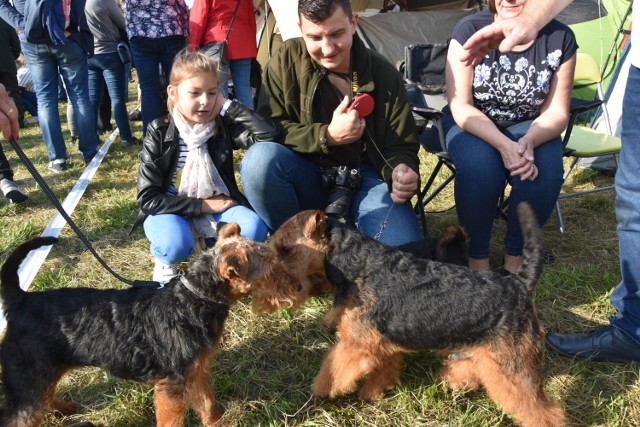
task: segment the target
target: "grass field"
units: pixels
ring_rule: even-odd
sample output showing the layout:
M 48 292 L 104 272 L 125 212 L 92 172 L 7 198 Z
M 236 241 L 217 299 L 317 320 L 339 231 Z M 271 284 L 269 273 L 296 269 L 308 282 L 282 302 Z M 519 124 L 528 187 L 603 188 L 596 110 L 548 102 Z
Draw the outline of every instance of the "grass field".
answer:
M 253 315 L 246 300 L 234 307 L 228 320 L 220 354 L 213 369 L 213 387 L 230 426 L 509 426 L 514 424 L 481 392 L 452 392 L 433 377 L 440 363 L 430 352 L 407 355 L 401 385 L 389 391 L 379 403 L 363 403 L 353 396 L 330 400 L 314 397 L 309 387 L 329 346 L 334 342 L 333 332 L 321 326 L 320 320 L 331 304 L 330 297 L 315 298 L 296 312 L 283 310 L 270 315 Z M 547 265 L 537 289 L 538 316 L 547 331 L 582 332 L 606 322 L 612 310 L 608 300 L 612 288 L 620 279 L 614 209 L 614 195 L 611 191 L 562 201 L 567 227 L 566 233 L 560 234 L 555 213 L 544 228 L 545 248 L 556 257 L 554 264 Z M 124 148 L 115 142 L 74 213 L 73 218 L 110 266 L 128 279 L 150 279 L 153 263 L 143 231 L 127 235 L 137 214 L 135 182 L 139 147 Z M 572 424 L 579 426 L 640 426 L 640 366 L 570 361 L 549 353 L 545 357 L 546 391 L 550 397 L 562 403 Z M 118 380 L 95 368 L 82 368 L 64 377 L 58 388 L 58 397 L 76 400 L 80 405 L 78 415 L 64 418 L 48 416 L 45 426 L 62 426 L 85 420 L 101 426 L 154 426 L 153 393 L 149 386 Z M 32 290 L 82 286 L 102 288 L 126 286 L 110 276 L 88 252 L 67 226 L 32 285 Z M 17 244 L 40 234 L 55 212 L 8 144 L 2 142 L 21 186 L 29 192 L 30 198 L 24 205 L 13 205 L 0 198 L 0 263 Z M 21 131 L 21 145 L 59 198 L 64 199 L 85 167 L 75 147 L 68 147 L 72 157 L 69 170 L 58 176 L 47 170 L 46 154 L 37 125 Z M 427 207 L 429 232 L 435 235 L 456 220 L 451 186 Z M 589 171 L 580 171 L 567 182 L 564 191 L 591 186 L 593 181 L 608 182 L 612 180 Z M 501 241 L 504 231 L 503 221 L 496 221 L 492 259 L 496 265 L 501 258 Z M 434 166 L 433 156 L 423 156 L 422 174 Z M 199 425 L 194 413 L 188 412 L 186 426 Z M 140 123 L 134 123 L 134 129 L 140 137 Z

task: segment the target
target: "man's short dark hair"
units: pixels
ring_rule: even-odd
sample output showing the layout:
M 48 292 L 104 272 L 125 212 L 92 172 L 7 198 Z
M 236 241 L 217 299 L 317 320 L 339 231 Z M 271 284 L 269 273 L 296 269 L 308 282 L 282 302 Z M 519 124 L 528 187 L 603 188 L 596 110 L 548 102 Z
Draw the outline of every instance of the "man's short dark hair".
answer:
M 324 21 L 334 14 L 337 8 L 341 7 L 350 20 L 352 17 L 352 10 L 350 0 L 298 0 L 298 15 L 314 23 L 319 23 Z

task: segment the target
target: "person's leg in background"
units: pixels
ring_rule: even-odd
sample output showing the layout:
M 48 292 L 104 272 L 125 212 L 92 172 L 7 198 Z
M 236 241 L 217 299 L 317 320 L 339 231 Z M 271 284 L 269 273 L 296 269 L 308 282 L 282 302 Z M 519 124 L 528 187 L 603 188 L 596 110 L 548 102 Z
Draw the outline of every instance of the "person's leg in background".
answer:
M 114 118 L 120 133 L 121 144 L 124 146 L 140 143 L 138 139 L 132 137 L 131 129 L 126 108 L 126 87 L 128 82 L 125 78 L 125 67 L 117 53 L 103 54 L 101 60 L 103 68 L 103 74 L 111 100 L 111 106 Z
M 28 198 L 27 194 L 22 190 L 18 186 L 13 180 L 13 172 L 7 159 L 3 149 L 2 144 L 0 144 L 0 190 L 3 194 L 6 197 L 13 203 L 21 203 L 27 200 Z
M 97 125 L 93 108 L 89 97 L 88 74 L 87 58 L 85 52 L 75 43 L 69 43 L 66 45 L 61 45 L 55 47 L 61 73 L 63 77 L 70 103 L 73 105 L 74 113 L 74 120 L 77 128 L 79 141 L 79 150 L 81 151 L 85 164 L 88 164 L 97 152 L 99 141 L 97 133 Z
M 251 86 L 251 61 L 250 57 L 245 59 L 238 59 L 230 61 L 230 67 L 235 98 L 244 105 L 252 109 L 254 108 L 253 93 Z
M 59 92 L 58 79 L 58 64 L 56 56 L 53 54 L 50 46 L 39 44 L 34 44 L 21 41 L 22 50 L 32 75 L 35 90 L 38 102 L 38 119 L 44 142 L 48 152 L 49 168 L 55 172 L 60 172 L 66 169 L 67 152 L 62 131 L 58 107 Z
M 160 103 L 160 82 L 159 77 L 160 55 L 156 51 L 154 39 L 143 37 L 133 37 L 130 41 L 132 54 L 137 72 L 141 96 L 140 102 L 143 127 L 143 135 L 146 135 L 147 126 L 153 120 L 161 116 L 162 109 Z

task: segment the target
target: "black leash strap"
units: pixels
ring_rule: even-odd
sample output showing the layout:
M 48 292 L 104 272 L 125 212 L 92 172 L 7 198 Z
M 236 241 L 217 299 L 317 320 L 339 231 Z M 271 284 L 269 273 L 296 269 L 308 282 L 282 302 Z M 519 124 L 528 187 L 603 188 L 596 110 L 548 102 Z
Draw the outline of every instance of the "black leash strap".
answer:
M 87 238 L 69 216 L 57 199 L 50 188 L 13 137 L 9 141 L 22 162 L 42 189 L 44 193 L 49 199 L 70 227 L 87 248 L 104 268 L 117 279 L 131 286 L 136 287 L 159 288 L 160 284 L 154 281 L 129 280 L 124 278 L 111 269 L 95 250 Z

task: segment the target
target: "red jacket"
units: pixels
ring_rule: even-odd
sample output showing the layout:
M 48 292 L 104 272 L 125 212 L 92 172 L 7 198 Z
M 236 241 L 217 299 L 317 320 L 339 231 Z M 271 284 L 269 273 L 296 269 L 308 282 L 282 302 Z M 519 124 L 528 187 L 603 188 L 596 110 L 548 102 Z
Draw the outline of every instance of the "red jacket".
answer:
M 257 54 L 256 29 L 256 24 L 253 4 L 251 0 L 194 0 L 190 15 L 190 36 L 189 43 L 192 48 L 198 48 L 209 43 L 224 40 L 236 6 L 238 1 L 240 4 L 227 41 L 227 55 L 230 60 L 248 58 L 255 58 Z

